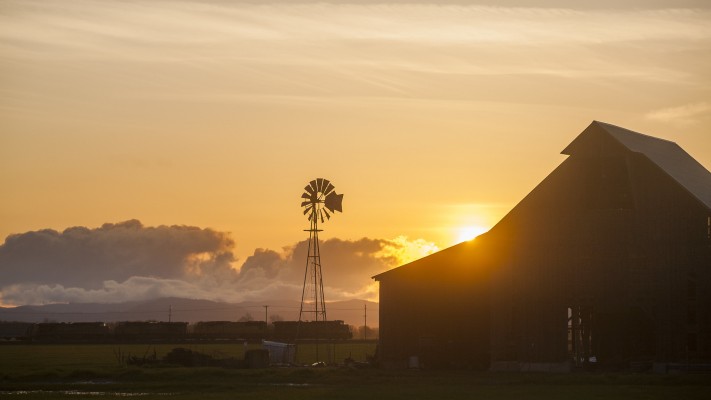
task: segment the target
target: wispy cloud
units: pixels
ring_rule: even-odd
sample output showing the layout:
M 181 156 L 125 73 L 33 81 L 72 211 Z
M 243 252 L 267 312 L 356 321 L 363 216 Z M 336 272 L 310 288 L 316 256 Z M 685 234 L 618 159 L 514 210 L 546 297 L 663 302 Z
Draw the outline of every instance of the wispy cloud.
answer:
M 349 46 L 351 62 L 368 63 L 369 44 L 376 43 L 386 46 L 421 46 L 437 58 L 438 49 L 429 46 L 507 46 L 544 46 L 595 45 L 655 40 L 706 41 L 711 35 L 711 26 L 707 23 L 711 11 L 702 9 L 620 10 L 576 10 L 564 8 L 534 8 L 420 4 L 339 4 L 317 3 L 295 4 L 254 4 L 215 2 L 172 1 L 139 3 L 105 0 L 52 3 L 27 1 L 5 1 L 5 8 L 10 11 L 1 16 L 0 43 L 13 51 L 4 56 L 33 55 L 37 57 L 65 57 L 108 58 L 162 61 L 253 60 L 257 59 L 277 63 L 302 63 L 343 60 L 343 53 L 335 52 L 328 58 L 332 46 Z M 275 44 L 284 52 L 276 53 L 270 51 Z M 403 55 L 415 49 L 402 48 Z M 387 51 L 379 55 L 386 58 Z
M 574 91 L 585 85 L 595 88 L 623 83 L 699 85 L 699 71 L 691 66 L 705 64 L 711 43 L 711 10 L 706 8 L 668 9 L 623 8 L 619 9 L 564 8 L 563 2 L 549 2 L 551 7 L 492 6 L 417 2 L 324 3 L 320 2 L 280 3 L 197 1 L 125 2 L 111 0 L 47 2 L 35 0 L 7 1 L 0 16 L 0 73 L 9 77 L 1 107 L 6 109 L 31 108 L 34 103 L 77 101 L 73 110 L 92 107 L 121 98 L 154 101 L 233 102 L 293 98 L 381 98 L 459 100 L 482 100 L 482 94 L 491 95 L 490 85 L 506 91 L 511 101 L 537 88 L 510 87 L 512 77 L 556 79 Z M 670 52 L 689 58 L 688 63 L 668 58 Z
M 699 118 L 711 116 L 711 103 L 703 102 L 689 104 L 652 111 L 646 114 L 646 118 L 653 120 L 680 125 L 686 125 L 698 122 Z

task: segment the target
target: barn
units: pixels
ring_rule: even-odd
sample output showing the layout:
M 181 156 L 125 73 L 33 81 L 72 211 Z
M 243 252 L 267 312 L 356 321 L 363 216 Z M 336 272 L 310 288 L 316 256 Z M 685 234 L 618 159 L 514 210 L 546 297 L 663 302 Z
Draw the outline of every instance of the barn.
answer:
M 510 370 L 568 371 L 574 368 L 654 368 L 658 370 L 700 368 L 711 363 L 711 173 L 676 144 L 595 120 L 562 151 L 567 158 L 486 234 L 373 277 L 380 284 L 380 337 L 379 356 L 384 367 L 459 367 Z

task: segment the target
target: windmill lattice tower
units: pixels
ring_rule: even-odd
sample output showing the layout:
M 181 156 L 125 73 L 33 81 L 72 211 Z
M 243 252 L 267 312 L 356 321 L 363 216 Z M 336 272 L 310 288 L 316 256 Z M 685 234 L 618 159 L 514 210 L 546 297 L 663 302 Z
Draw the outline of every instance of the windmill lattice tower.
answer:
M 309 235 L 308 250 L 299 317 L 299 323 L 303 321 L 326 321 L 327 317 L 323 289 L 323 282 L 318 234 L 322 230 L 318 229 L 319 220 L 323 223 L 330 218 L 335 211 L 342 212 L 342 204 L 343 194 L 336 194 L 334 186 L 327 179 L 319 178 L 312 181 L 304 188 L 305 192 L 301 196 L 304 200 L 301 205 L 310 222 Z

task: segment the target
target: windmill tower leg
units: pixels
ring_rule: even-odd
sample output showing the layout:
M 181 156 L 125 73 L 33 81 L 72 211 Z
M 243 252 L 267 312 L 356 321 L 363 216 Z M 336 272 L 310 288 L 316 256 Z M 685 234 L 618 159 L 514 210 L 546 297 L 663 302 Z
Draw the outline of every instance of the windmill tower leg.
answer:
M 319 347 L 318 342 L 319 336 L 318 327 L 320 321 L 326 321 L 326 309 L 323 290 L 323 283 L 318 235 L 319 230 L 317 220 L 315 219 L 311 221 L 311 226 L 308 246 L 308 250 L 299 316 L 299 320 L 297 324 L 296 339 L 298 341 L 304 330 L 302 324 L 308 321 L 314 321 L 313 327 L 316 331 L 307 333 L 309 336 L 313 335 L 316 340 L 316 360 L 319 361 Z
M 299 322 L 306 321 L 326 321 L 326 312 L 323 288 L 323 283 L 318 235 L 319 229 L 315 220 L 311 222 L 310 236 L 309 238 L 307 259 L 304 277 L 304 282 L 299 317 Z

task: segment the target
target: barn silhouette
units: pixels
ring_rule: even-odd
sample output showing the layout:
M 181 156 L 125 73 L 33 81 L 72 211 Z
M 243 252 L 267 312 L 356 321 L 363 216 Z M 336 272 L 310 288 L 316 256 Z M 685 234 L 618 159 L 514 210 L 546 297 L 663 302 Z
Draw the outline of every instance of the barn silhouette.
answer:
M 476 238 L 373 277 L 380 285 L 380 340 L 379 355 L 385 367 L 459 367 L 522 370 L 567 371 L 576 368 L 653 368 L 657 370 L 705 368 L 711 365 L 711 173 L 676 144 L 595 120 L 561 152 L 570 156 L 488 232 Z

